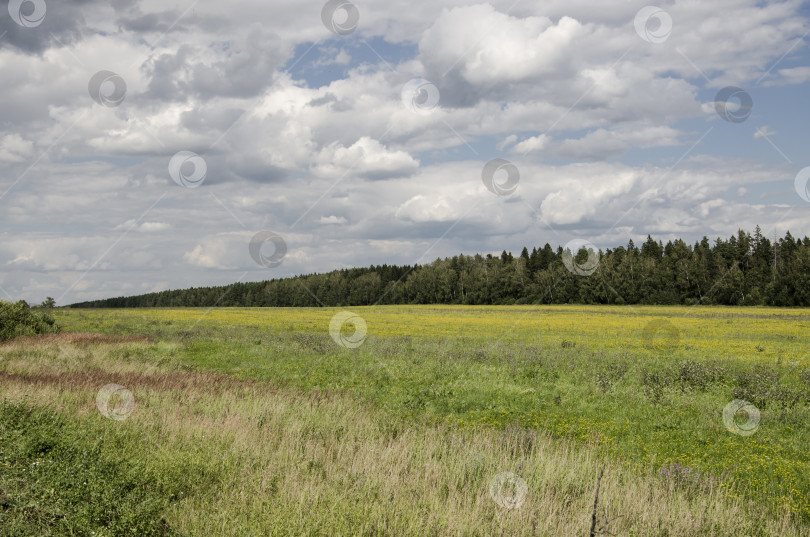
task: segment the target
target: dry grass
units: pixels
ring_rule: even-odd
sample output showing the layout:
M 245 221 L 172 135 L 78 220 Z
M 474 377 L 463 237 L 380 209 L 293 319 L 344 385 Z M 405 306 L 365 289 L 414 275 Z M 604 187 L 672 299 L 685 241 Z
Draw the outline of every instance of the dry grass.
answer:
M 143 336 L 121 336 L 92 333 L 74 332 L 60 332 L 62 333 L 45 334 L 22 337 L 0 343 L 0 347 L 5 348 L 34 347 L 40 347 L 44 345 L 109 344 L 130 343 L 136 342 L 145 343 L 151 342 L 150 338 Z
M 803 535 L 784 518 L 763 517 L 755 505 L 736 504 L 717 492 L 687 492 L 652 475 L 635 474 L 616 461 L 606 461 L 587 448 L 519 428 L 503 431 L 394 423 L 377 411 L 340 393 L 306 392 L 273 389 L 269 384 L 209 373 L 178 371 L 165 366 L 145 368 L 138 360 L 109 360 L 109 353 L 123 344 L 106 341 L 88 348 L 86 337 L 72 340 L 25 342 L 26 350 L 0 360 L 0 384 L 4 398 L 49 406 L 94 422 L 107 433 L 137 432 L 143 443 L 129 446 L 128 453 L 157 465 L 186 464 L 201 474 L 200 484 L 164 515 L 173 528 L 186 535 L 587 535 L 590 525 L 595 481 L 601 467 L 607 465 L 600 492 L 600 516 L 613 519 L 608 528 L 614 535 L 663 536 L 720 535 Z M 126 421 L 104 420 L 95 408 L 95 393 L 107 383 L 119 383 L 133 392 L 136 408 Z M 514 471 L 529 485 L 525 503 L 513 511 L 499 506 L 488 493 L 491 480 L 503 471 Z

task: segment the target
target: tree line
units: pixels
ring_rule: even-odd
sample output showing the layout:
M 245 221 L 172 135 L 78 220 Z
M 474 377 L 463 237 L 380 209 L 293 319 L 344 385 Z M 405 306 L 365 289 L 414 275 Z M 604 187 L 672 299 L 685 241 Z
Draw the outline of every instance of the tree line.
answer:
M 757 227 L 753 234 L 741 230 L 728 239 L 716 238 L 713 244 L 705 237 L 693 246 L 680 239 L 663 243 L 650 237 L 638 248 L 631 239 L 627 245 L 596 252 L 582 248 L 576 253 L 546 244 L 542 247 L 524 248 L 518 256 L 504 250 L 501 255 L 459 255 L 422 265 L 378 265 L 264 281 L 166 291 L 78 303 L 71 306 L 84 308 L 145 307 L 277 306 L 282 307 L 346 306 L 382 304 L 458 304 L 481 305 L 514 304 L 584 304 L 741 305 L 810 306 L 810 238 L 796 239 L 789 232 L 772 242 Z

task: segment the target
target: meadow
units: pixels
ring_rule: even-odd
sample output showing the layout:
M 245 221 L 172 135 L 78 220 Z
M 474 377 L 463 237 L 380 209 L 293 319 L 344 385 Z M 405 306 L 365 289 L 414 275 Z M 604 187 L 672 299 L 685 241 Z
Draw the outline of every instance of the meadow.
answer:
M 0 535 L 588 535 L 592 526 L 596 535 L 810 535 L 810 408 L 810 310 L 780 308 L 576 306 L 382 306 L 349 308 L 356 315 L 330 334 L 330 323 L 341 308 L 265 308 L 54 310 L 62 334 L 19 339 L 0 345 Z M 733 400 L 749 402 L 739 413 L 723 414 Z M 119 385 L 98 405 L 99 391 L 111 384 Z M 598 477 L 603 469 L 597 509 L 593 505 Z M 354 331 L 362 324 L 367 331 L 361 339 Z

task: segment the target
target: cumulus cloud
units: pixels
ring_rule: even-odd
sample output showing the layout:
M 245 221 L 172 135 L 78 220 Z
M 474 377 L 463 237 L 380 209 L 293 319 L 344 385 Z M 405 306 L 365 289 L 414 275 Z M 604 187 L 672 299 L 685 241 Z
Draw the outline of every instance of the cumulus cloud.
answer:
M 0 161 L 11 163 L 20 163 L 28 161 L 33 158 L 34 152 L 34 145 L 32 141 L 23 139 L 19 134 L 9 134 L 0 139 Z
M 587 33 L 580 22 L 564 16 L 556 24 L 546 17 L 515 17 L 500 12 L 487 3 L 455 8 L 444 12 L 424 34 L 419 43 L 421 57 L 430 77 L 439 78 L 450 72 L 454 75 L 445 86 L 444 101 L 456 105 L 471 105 L 484 96 L 488 98 L 504 96 L 510 87 L 528 83 L 537 82 L 546 74 L 558 78 L 570 73 L 570 53 L 576 41 Z
M 419 162 L 406 152 L 399 150 L 390 150 L 378 141 L 368 137 L 362 137 L 356 142 L 347 148 L 337 143 L 324 147 L 316 159 L 316 163 L 313 170 L 317 175 L 332 177 L 342 177 L 349 173 L 373 179 L 382 179 L 409 174 L 418 168 Z
M 184 253 L 184 259 L 190 263 L 197 266 L 207 268 L 227 268 L 226 266 L 222 265 L 216 260 L 214 255 L 204 250 L 202 245 L 197 245 L 194 249 L 188 252 Z
M 800 67 L 778 69 L 774 75 L 769 74 L 763 84 L 765 86 L 794 85 L 801 84 L 809 80 L 810 80 L 810 66 L 804 66 Z
M 551 138 L 546 135 L 540 135 L 529 138 L 518 143 L 512 148 L 511 152 L 523 154 L 541 150 L 546 147 Z
M 4 99 L 0 122 L 0 284 L 9 294 L 34 301 L 65 294 L 61 302 L 234 281 L 242 275 L 253 280 L 372 263 L 407 263 L 460 252 L 495 251 L 585 236 L 604 247 L 653 232 L 662 238 L 724 235 L 754 225 L 808 234 L 807 220 L 789 215 L 794 172 L 770 146 L 756 141 L 780 133 L 780 152 L 799 155 L 791 95 L 804 95 L 810 79 L 803 36 L 807 22 L 798 3 L 739 0 L 664 5 L 675 25 L 666 43 L 651 44 L 637 36 L 632 22 L 642 3 L 611 4 L 595 0 L 557 0 L 523 5 L 507 0 L 462 4 L 448 0 L 417 2 L 371 0 L 361 6 L 361 24 L 353 36 L 335 36 L 324 27 L 317 12 L 304 13 L 298 1 L 220 3 L 203 0 L 186 9 L 145 2 L 49 1 L 41 25 L 25 28 L 8 17 L 0 17 L 0 90 Z M 747 123 L 731 124 L 720 120 L 712 102 L 719 88 L 740 85 L 754 96 L 754 113 Z M 282 265 L 270 272 L 252 262 L 246 246 L 260 229 L 284 235 L 289 252 Z M 484 163 L 495 157 L 509 158 L 520 171 L 519 188 L 509 196 L 493 195 L 480 180 Z M 182 189 L 169 176 L 168 162 L 177 151 L 193 151 L 206 161 L 207 177 L 198 189 Z M 89 94 L 88 81 L 99 70 L 111 70 L 126 80 L 127 95 L 117 108 L 98 105 Z M 441 96 L 435 109 L 419 114 L 402 102 L 401 89 L 416 77 L 432 82 Z

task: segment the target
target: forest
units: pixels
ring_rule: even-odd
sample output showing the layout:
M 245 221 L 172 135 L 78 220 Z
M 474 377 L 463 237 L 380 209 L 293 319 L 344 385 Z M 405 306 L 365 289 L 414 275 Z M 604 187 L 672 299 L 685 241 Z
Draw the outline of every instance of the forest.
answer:
M 80 308 L 257 306 L 294 307 L 341 306 L 386 304 L 460 304 L 483 305 L 526 304 L 588 304 L 735 305 L 810 306 L 810 238 L 796 239 L 788 231 L 783 238 L 768 240 L 757 226 L 753 234 L 741 230 L 729 239 L 716 238 L 713 243 L 706 237 L 692 246 L 680 239 L 663 243 L 649 236 L 639 248 L 631 240 L 627 245 L 596 252 L 582 249 L 575 253 L 546 244 L 542 247 L 524 247 L 519 255 L 504 251 L 499 255 L 459 255 L 422 265 L 378 265 L 264 281 L 166 291 L 71 304 Z

